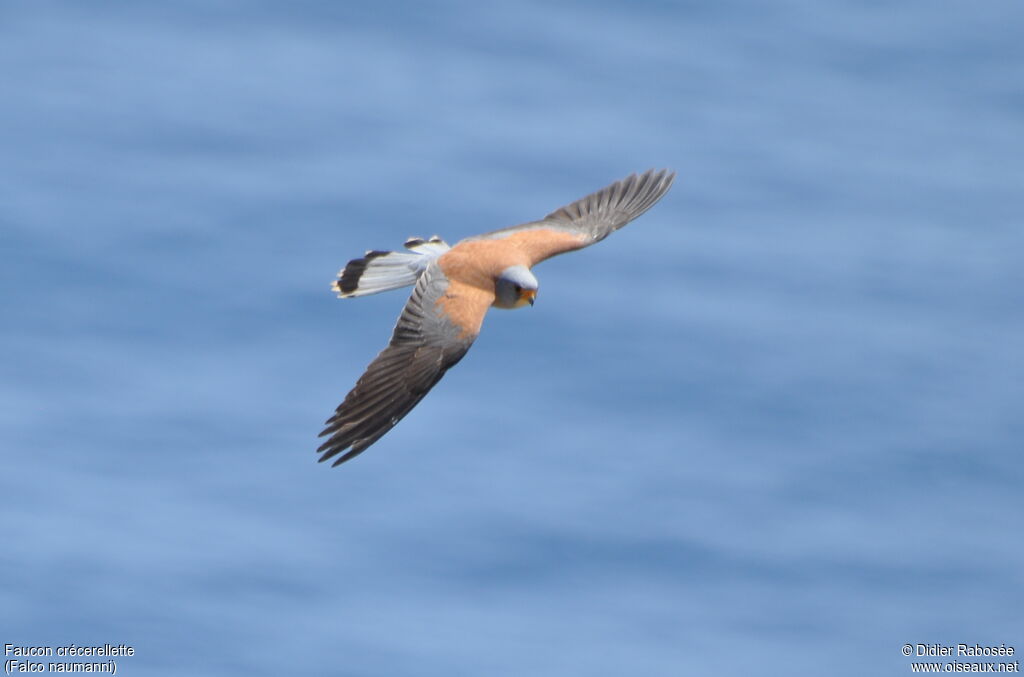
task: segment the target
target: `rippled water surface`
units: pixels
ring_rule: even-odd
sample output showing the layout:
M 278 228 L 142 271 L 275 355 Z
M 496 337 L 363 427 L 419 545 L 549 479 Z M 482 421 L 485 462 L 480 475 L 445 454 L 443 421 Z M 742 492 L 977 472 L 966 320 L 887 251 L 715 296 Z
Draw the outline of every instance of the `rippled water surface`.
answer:
M 904 643 L 1004 643 L 1024 650 L 1021 439 L 1024 434 L 1024 50 L 1021 2 L 950 3 L 534 2 L 503 3 L 13 2 L 0 6 L 0 442 L 1 450 L 0 642 L 20 644 L 132 644 L 137 655 L 117 662 L 124 675 L 865 675 L 910 673 Z M 675 188 L 655 209 L 599 246 L 542 264 L 536 308 L 492 314 L 471 353 L 406 420 L 355 462 L 334 470 L 313 461 L 320 426 L 389 335 L 404 293 L 340 302 L 327 289 L 336 268 L 367 249 L 395 247 L 410 235 L 458 238 L 537 217 L 631 172 L 657 165 L 678 170 Z

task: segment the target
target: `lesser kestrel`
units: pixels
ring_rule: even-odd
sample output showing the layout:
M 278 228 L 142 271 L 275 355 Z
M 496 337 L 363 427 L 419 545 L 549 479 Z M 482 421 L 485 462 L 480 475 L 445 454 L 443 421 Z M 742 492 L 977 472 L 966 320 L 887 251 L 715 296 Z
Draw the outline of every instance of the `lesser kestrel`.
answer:
M 469 350 L 490 307 L 512 309 L 534 304 L 539 285 L 530 268 L 547 258 L 594 244 L 650 209 L 670 188 L 675 172 L 650 170 L 640 175 L 634 174 L 555 211 L 540 220 L 470 237 L 451 247 L 436 236 L 427 240 L 412 238 L 405 242 L 406 252 L 371 251 L 347 264 L 332 287 L 344 299 L 415 285 L 387 346 L 372 362 L 326 424 L 321 436 L 329 437 L 319 448 L 321 462 L 336 457 L 335 466 L 357 456 L 395 426 Z

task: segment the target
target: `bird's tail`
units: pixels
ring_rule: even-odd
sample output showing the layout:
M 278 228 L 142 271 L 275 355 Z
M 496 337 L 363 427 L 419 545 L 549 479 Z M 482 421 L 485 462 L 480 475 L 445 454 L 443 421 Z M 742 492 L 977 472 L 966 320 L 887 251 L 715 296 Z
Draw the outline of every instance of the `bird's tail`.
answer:
M 408 252 L 382 251 L 372 250 L 365 253 L 364 257 L 352 260 L 338 273 L 338 279 L 331 285 L 341 298 L 349 298 L 367 295 L 412 285 L 416 282 L 429 263 L 450 249 L 449 245 L 436 235 L 427 240 L 416 238 L 409 238 L 404 244 Z

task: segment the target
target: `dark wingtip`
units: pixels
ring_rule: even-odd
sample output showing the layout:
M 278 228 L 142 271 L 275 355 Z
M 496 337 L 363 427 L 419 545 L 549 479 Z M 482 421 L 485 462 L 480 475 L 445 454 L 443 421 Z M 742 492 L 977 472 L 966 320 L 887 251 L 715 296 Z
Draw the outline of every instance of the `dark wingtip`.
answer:
M 345 447 L 337 447 L 331 448 L 331 442 L 329 441 L 318 448 L 317 453 L 325 452 L 317 460 L 318 463 L 323 463 L 337 456 Z M 331 463 L 331 467 L 336 467 L 360 454 L 364 449 L 351 449 Z
M 329 440 L 317 448 L 316 453 L 321 454 L 317 461 L 318 463 L 322 463 L 337 456 L 344 448 L 335 445 L 332 440 Z M 336 461 L 333 465 L 337 465 Z
M 358 451 L 352 450 L 336 460 L 332 463 L 331 468 L 336 467 L 350 460 L 361 453 L 362 449 Z

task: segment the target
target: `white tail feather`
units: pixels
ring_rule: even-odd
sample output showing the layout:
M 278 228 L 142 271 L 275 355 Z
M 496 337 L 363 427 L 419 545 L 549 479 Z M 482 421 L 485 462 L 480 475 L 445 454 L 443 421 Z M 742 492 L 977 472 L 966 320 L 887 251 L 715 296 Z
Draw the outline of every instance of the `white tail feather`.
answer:
M 417 238 L 411 238 L 404 243 L 409 252 L 379 251 L 368 251 L 363 258 L 351 260 L 338 274 L 338 280 L 333 283 L 332 288 L 342 298 L 353 298 L 413 285 L 431 262 L 450 249 L 449 245 L 435 235 L 428 240 Z

